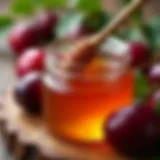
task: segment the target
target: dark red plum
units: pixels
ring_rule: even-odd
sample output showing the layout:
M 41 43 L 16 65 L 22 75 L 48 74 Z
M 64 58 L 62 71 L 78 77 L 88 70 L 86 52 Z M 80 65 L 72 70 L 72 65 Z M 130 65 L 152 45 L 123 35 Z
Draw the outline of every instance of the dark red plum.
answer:
M 156 154 L 155 151 L 156 153 L 155 146 L 156 148 L 159 133 L 159 129 L 157 125 L 157 116 L 154 109 L 149 106 L 140 104 L 135 104 L 121 110 L 114 114 L 109 120 L 105 127 L 106 133 L 106 138 L 109 143 L 118 151 L 128 156 L 139 157 L 152 156 Z
M 21 80 L 16 86 L 14 90 L 14 95 L 16 100 L 28 113 L 33 114 L 39 114 L 41 113 L 42 99 L 42 89 L 41 74 L 37 72 L 33 72 L 28 74 L 22 79 Z
M 54 35 L 54 31 L 58 21 L 58 15 L 54 12 L 48 11 L 46 11 L 42 13 L 37 17 L 36 21 L 37 29 L 41 38 L 42 39 L 47 40 L 53 37 Z
M 158 64 L 154 64 L 154 65 L 150 67 L 148 74 L 148 79 L 151 84 L 159 84 L 160 86 L 160 63 Z
M 148 61 L 149 57 L 150 51 L 149 47 L 145 44 L 140 42 L 133 42 L 133 41 L 129 43 L 129 51 L 131 55 L 131 65 L 134 67 L 138 67 L 142 65 L 147 61 Z
M 16 72 L 19 78 L 21 78 L 27 74 L 34 71 L 38 71 L 42 72 L 44 69 L 44 61 L 45 53 L 42 49 L 36 48 L 33 48 L 26 50 L 18 59 L 16 63 Z
M 22 23 L 18 24 L 12 29 L 10 34 L 9 37 L 9 42 L 11 47 L 16 54 L 17 55 L 23 54 L 21 53 L 27 49 L 27 48 L 36 46 L 39 42 L 39 35 L 38 31 L 36 27 L 33 23 Z

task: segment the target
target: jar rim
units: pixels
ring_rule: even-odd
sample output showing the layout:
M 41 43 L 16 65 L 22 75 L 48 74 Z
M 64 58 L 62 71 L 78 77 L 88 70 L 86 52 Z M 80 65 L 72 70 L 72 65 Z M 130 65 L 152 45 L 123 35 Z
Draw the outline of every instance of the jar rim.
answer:
M 76 43 L 72 41 L 59 40 L 61 41 L 55 41 L 53 45 L 48 47 L 47 50 L 47 55 L 45 59 L 45 66 L 48 73 L 55 75 L 63 77 L 62 78 L 68 79 L 72 79 L 91 80 L 112 80 L 116 79 L 120 77 L 127 72 L 128 69 L 126 68 L 129 68 L 129 63 L 124 63 L 123 64 L 122 59 L 114 59 L 107 60 L 110 58 L 106 57 L 102 57 L 107 59 L 102 63 L 104 64 L 100 67 L 103 67 L 103 72 L 98 73 L 87 76 L 87 74 L 84 76 L 85 75 L 80 72 L 76 72 L 67 70 L 64 70 L 59 67 L 61 62 L 61 57 L 62 55 L 60 50 L 59 49 L 60 46 L 64 45 L 68 45 L 72 46 Z M 83 66 L 83 63 L 79 64 L 74 64 L 74 67 L 81 67 L 82 64 Z M 65 51 L 66 53 L 66 50 Z M 101 50 L 100 51 L 101 53 Z

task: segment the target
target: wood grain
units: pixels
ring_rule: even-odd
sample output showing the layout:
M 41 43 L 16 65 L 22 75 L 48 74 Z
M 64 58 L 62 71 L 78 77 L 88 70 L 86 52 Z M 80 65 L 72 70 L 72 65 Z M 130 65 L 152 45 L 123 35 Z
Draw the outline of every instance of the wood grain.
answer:
M 0 118 L 1 126 L 0 128 L 2 132 L 6 142 L 7 142 L 9 151 L 13 154 L 15 160 L 20 160 L 26 158 L 25 160 L 30 160 L 31 157 L 37 157 L 33 160 L 56 160 L 60 159 L 69 160 L 130 160 L 127 158 L 121 157 L 116 154 L 106 145 L 106 147 L 102 149 L 98 148 L 93 148 L 81 147 L 76 145 L 65 143 L 54 137 L 51 137 L 45 128 L 43 122 L 40 117 L 32 117 L 26 114 L 22 108 L 15 102 L 13 97 L 13 93 L 11 89 L 9 89 L 4 97 L 4 101 L 3 105 L 0 110 Z M 30 153 L 30 157 L 28 158 L 25 156 L 29 156 Z

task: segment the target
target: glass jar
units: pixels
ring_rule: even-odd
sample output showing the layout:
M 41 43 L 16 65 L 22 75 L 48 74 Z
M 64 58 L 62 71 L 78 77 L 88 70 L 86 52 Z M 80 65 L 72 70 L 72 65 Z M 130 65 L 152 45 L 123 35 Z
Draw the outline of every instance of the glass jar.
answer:
M 133 76 L 131 71 L 127 71 L 124 64 L 112 59 L 114 57 L 106 58 L 102 53 L 99 57 L 94 59 L 90 64 L 86 65 L 84 71 L 78 72 L 65 71 L 59 68 L 61 58 L 60 54 L 53 54 L 50 50 L 47 55 L 46 62 L 46 71 L 44 75 L 44 85 L 43 89 L 44 97 L 44 119 L 47 127 L 51 134 L 67 141 L 76 143 L 87 144 L 93 144 L 98 142 L 103 142 L 104 138 L 104 132 L 103 130 L 104 124 L 109 116 L 114 112 L 127 105 L 132 102 L 133 96 L 133 82 L 134 84 Z M 74 64 L 77 65 L 82 65 L 80 64 Z

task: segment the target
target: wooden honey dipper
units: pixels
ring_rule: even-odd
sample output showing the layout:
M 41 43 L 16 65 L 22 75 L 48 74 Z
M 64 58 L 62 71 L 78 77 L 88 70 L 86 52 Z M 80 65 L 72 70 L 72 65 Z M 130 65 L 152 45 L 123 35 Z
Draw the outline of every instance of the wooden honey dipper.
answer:
M 65 70 L 72 71 L 79 71 L 95 57 L 97 53 L 97 49 L 99 45 L 117 29 L 125 20 L 129 18 L 131 14 L 139 8 L 147 0 L 133 0 L 133 2 L 127 7 L 126 7 L 112 20 L 110 24 L 105 27 L 102 31 L 88 38 L 81 40 L 76 44 L 75 45 L 73 49 L 71 49 L 64 59 L 62 61 L 60 65 L 61 68 Z

